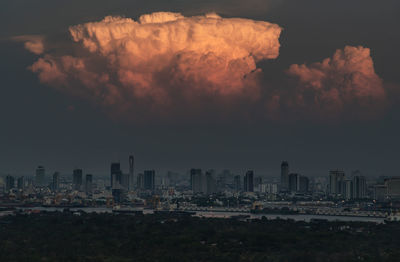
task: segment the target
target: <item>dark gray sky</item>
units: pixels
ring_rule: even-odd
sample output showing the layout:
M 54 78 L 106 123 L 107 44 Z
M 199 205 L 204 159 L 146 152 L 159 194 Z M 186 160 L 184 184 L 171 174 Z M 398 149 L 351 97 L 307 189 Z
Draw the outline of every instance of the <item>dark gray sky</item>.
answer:
M 307 175 L 326 175 L 329 169 L 342 168 L 346 170 L 359 169 L 367 175 L 398 175 L 398 162 L 400 143 L 400 114 L 397 97 L 390 97 L 391 104 L 385 113 L 377 119 L 368 121 L 346 120 L 334 124 L 300 120 L 287 122 L 256 119 L 251 120 L 238 117 L 219 122 L 211 119 L 192 119 L 178 122 L 172 121 L 149 121 L 142 123 L 113 121 L 98 108 L 83 100 L 60 93 L 54 89 L 39 83 L 37 76 L 26 69 L 37 59 L 23 48 L 22 44 L 9 41 L 10 37 L 29 34 L 38 34 L 56 38 L 68 37 L 68 26 L 101 19 L 107 15 L 122 15 L 135 18 L 142 14 L 157 11 L 177 11 L 189 16 L 214 11 L 226 17 L 241 17 L 277 23 L 284 28 L 280 41 L 282 46 L 278 60 L 261 63 L 263 70 L 277 76 L 294 63 L 321 61 L 346 45 L 361 45 L 371 48 L 377 74 L 388 84 L 400 86 L 399 62 L 400 58 L 400 33 L 400 2 L 396 0 L 338 0 L 334 1 L 304 0 L 245 1 L 228 0 L 206 1 L 124 1 L 82 0 L 59 1 L 3 0 L 0 4 L 0 76 L 1 80 L 0 111 L 0 173 L 33 174 L 35 167 L 40 164 L 52 171 L 58 170 L 66 174 L 76 166 L 94 174 L 107 174 L 110 161 L 121 160 L 126 170 L 130 152 L 135 155 L 138 170 L 153 168 L 160 170 L 185 170 L 191 167 L 214 168 L 229 168 L 239 173 L 247 169 L 254 169 L 258 175 L 278 176 L 281 160 L 289 160 L 291 170 Z M 66 109 L 72 105 L 76 109 L 72 111 Z

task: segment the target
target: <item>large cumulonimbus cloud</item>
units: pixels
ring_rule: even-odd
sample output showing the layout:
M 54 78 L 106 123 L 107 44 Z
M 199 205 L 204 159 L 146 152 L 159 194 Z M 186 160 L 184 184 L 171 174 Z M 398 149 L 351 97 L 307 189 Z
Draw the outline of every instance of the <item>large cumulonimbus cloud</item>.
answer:
M 26 48 L 41 56 L 29 69 L 37 73 L 41 82 L 73 95 L 86 98 L 107 108 L 107 112 L 119 115 L 127 115 L 132 118 L 137 114 L 153 112 L 157 115 L 189 114 L 208 110 L 214 114 L 227 109 L 247 116 L 253 112 L 265 115 L 269 118 L 317 117 L 323 119 L 347 117 L 349 112 L 357 117 L 367 117 L 378 114 L 386 103 L 386 93 L 382 80 L 375 72 L 369 48 L 348 46 L 319 63 L 298 65 L 294 64 L 287 70 L 288 78 L 280 80 L 281 85 L 276 86 L 263 82 L 267 77 L 260 77 L 264 73 L 257 65 L 258 61 L 278 58 L 280 45 L 279 40 L 282 29 L 278 25 L 262 21 L 234 18 L 222 18 L 214 13 L 202 16 L 186 17 L 178 13 L 159 12 L 140 16 L 137 22 L 130 18 L 114 17 L 107 17 L 100 21 L 87 23 L 70 27 L 69 31 L 74 45 L 66 51 L 65 45 L 57 49 L 54 44 L 51 52 L 44 50 L 43 37 L 27 39 Z
M 72 26 L 69 30 L 73 40 L 87 52 L 79 55 L 58 55 L 46 54 L 31 66 L 31 70 L 39 74 L 40 81 L 70 93 L 87 96 L 105 105 L 114 105 L 117 110 L 125 110 L 142 101 L 150 101 L 157 105 L 170 105 L 178 96 L 188 101 L 199 96 L 228 97 L 243 96 L 258 100 L 260 85 L 258 81 L 261 70 L 255 65 L 259 60 L 274 59 L 279 55 L 279 37 L 282 29 L 278 25 L 266 22 L 234 18 L 222 18 L 215 14 L 208 14 L 203 16 L 185 17 L 178 13 L 159 12 L 140 16 L 137 22 L 130 18 L 114 17 L 106 17 L 101 21 Z
M 296 108 L 307 108 L 317 114 L 336 117 L 342 114 L 348 114 L 350 110 L 357 115 L 364 117 L 368 117 L 368 115 L 375 115 L 381 110 L 385 103 L 386 98 L 386 94 L 382 79 L 375 73 L 373 61 L 370 54 L 370 49 L 359 46 L 359 47 L 346 46 L 343 50 L 337 50 L 332 58 L 327 58 L 322 61 L 308 65 L 291 65 L 287 73 L 298 80 L 297 86 L 295 87 L 293 103 Z

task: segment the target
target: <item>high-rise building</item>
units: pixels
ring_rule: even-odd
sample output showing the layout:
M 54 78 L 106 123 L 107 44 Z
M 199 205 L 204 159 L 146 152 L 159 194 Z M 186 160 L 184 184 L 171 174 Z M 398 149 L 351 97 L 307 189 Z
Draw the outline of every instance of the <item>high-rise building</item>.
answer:
M 18 178 L 17 181 L 17 188 L 21 190 L 24 190 L 25 185 L 25 181 L 24 176 L 22 176 Z
M 255 177 L 254 181 L 254 185 L 255 191 L 259 191 L 258 192 L 260 191 L 260 187 L 262 183 L 262 177 L 258 176 L 256 177 Z
M 7 177 L 6 175 L 6 191 L 9 191 L 15 187 L 15 180 L 13 176 L 8 175 Z
M 137 188 L 140 189 L 144 189 L 144 175 L 143 173 L 139 173 L 137 177 Z
M 52 188 L 54 192 L 57 192 L 59 190 L 60 186 L 60 176 L 59 172 L 55 172 L 53 175 L 52 180 Z
M 367 188 L 366 184 L 366 180 L 364 176 L 361 176 L 357 175 L 353 177 L 353 197 L 356 199 L 362 199 L 366 197 L 366 188 Z
M 45 184 L 45 168 L 42 166 L 38 166 L 37 170 L 36 168 L 36 173 L 35 180 L 36 186 L 44 186 Z
M 354 197 L 354 193 L 353 180 L 349 179 L 345 179 L 343 183 L 343 185 L 342 196 L 347 200 L 353 199 Z
M 132 191 L 134 188 L 134 159 L 133 155 L 130 155 L 129 158 L 129 181 L 128 190 Z
M 87 196 L 92 195 L 93 189 L 93 176 L 91 174 L 87 174 L 86 176 L 85 183 L 85 192 Z
M 206 182 L 205 184 L 206 188 L 206 192 L 208 195 L 213 194 L 217 192 L 217 182 L 215 178 L 215 175 L 213 170 L 210 170 L 206 172 L 205 178 Z
M 296 173 L 293 173 L 289 174 L 289 185 L 288 190 L 291 192 L 298 192 L 299 190 L 299 183 L 300 175 Z
M 309 192 L 309 183 L 310 185 L 308 177 L 304 176 L 300 176 L 298 185 L 298 191 L 302 193 L 306 193 Z
M 203 177 L 202 170 L 200 169 L 194 169 L 194 168 L 190 170 L 190 178 L 191 186 L 193 193 L 206 193 L 205 189 L 204 191 L 205 185 L 204 187 L 205 182 Z
M 248 170 L 250 171 L 247 171 L 244 177 L 244 191 L 247 192 L 254 192 L 254 172 L 252 170 Z
M 281 164 L 281 191 L 288 191 L 289 189 L 289 165 L 287 161 L 283 161 Z
M 145 170 L 144 173 L 144 189 L 147 190 L 154 190 L 155 188 L 155 170 Z
M 236 175 L 234 178 L 234 188 L 235 192 L 240 192 L 242 190 L 241 185 L 241 179 L 240 175 Z
M 82 190 L 83 174 L 83 173 L 82 169 L 74 169 L 73 172 L 73 189 L 78 191 Z
M 343 183 L 345 178 L 345 174 L 344 171 L 336 170 L 333 170 L 329 171 L 329 193 L 335 196 L 342 195 L 343 193 Z
M 122 185 L 122 172 L 120 168 L 120 163 L 112 163 L 111 166 L 111 177 L 110 175 L 111 181 L 111 188 L 114 189 L 121 189 Z

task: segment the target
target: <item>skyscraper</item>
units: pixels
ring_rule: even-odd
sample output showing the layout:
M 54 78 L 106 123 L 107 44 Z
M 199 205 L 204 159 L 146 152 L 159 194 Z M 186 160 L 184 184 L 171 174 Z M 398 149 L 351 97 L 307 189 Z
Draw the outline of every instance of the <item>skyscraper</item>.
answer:
M 241 179 L 240 175 L 236 175 L 234 178 L 234 188 L 235 192 L 240 192 L 242 190 L 241 185 Z
M 137 188 L 140 189 L 144 189 L 144 175 L 143 173 L 139 173 L 137 177 Z
M 154 190 L 155 188 L 155 170 L 145 170 L 144 173 L 144 189 L 147 190 Z
M 18 178 L 17 181 L 17 188 L 21 190 L 24 190 L 25 182 L 24 176 L 22 176 Z
M 60 174 L 57 172 L 56 171 L 53 175 L 52 184 L 52 188 L 54 192 L 57 192 L 59 190 L 60 180 Z
M 343 171 L 337 170 L 333 170 L 329 171 L 329 193 L 335 196 L 343 194 L 343 186 L 345 177 L 345 173 Z
M 87 174 L 86 176 L 85 183 L 85 192 L 87 196 L 91 196 L 92 195 L 93 185 L 92 186 L 93 180 L 93 176 L 91 174 Z
M 214 170 L 210 170 L 206 172 L 205 176 L 206 184 L 205 182 L 206 192 L 208 195 L 213 194 L 217 192 L 217 182 L 215 178 Z
M 10 191 L 11 189 L 15 187 L 15 181 L 13 176 L 8 175 L 7 177 L 6 175 L 6 191 Z
M 191 186 L 193 193 L 206 193 L 205 189 L 204 191 L 205 185 L 204 187 L 205 182 L 203 177 L 202 170 L 200 169 L 194 169 L 194 168 L 190 170 L 190 176 Z
M 134 159 L 133 155 L 130 155 L 129 158 L 129 183 L 128 190 L 132 191 L 134 188 Z
M 287 191 L 289 188 L 289 165 L 287 161 L 283 161 L 281 164 L 281 191 Z
M 111 174 L 110 178 L 111 182 L 111 188 L 114 189 L 120 189 L 122 185 L 122 172 L 120 168 L 120 163 L 112 163 L 111 166 Z
M 300 176 L 299 180 L 298 189 L 299 192 L 304 193 L 309 192 L 309 178 L 305 176 Z
M 248 170 L 250 171 L 247 171 L 244 177 L 244 191 L 247 192 L 254 192 L 254 172 L 252 170 Z
M 295 192 L 299 191 L 299 181 L 300 175 L 296 173 L 293 173 L 289 174 L 289 185 L 288 190 L 291 192 Z
M 365 177 L 360 175 L 357 175 L 353 177 L 353 197 L 356 199 L 361 199 L 366 197 L 366 181 Z
M 82 169 L 74 169 L 73 172 L 73 189 L 78 191 L 82 190 L 83 173 Z
M 44 186 L 45 184 L 45 168 L 42 166 L 38 166 L 37 170 L 36 168 L 36 173 L 35 180 L 36 186 Z

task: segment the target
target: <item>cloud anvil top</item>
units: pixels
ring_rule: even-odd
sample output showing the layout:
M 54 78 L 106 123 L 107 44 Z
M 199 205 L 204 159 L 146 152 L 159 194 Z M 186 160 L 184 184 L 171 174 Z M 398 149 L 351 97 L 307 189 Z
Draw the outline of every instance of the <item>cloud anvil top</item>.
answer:
M 33 72 L 37 73 L 41 82 L 73 95 L 86 98 L 109 109 L 112 114 L 126 115 L 131 118 L 139 108 L 150 108 L 156 114 L 175 108 L 184 103 L 188 105 L 185 109 L 189 115 L 192 107 L 201 107 L 208 103 L 216 103 L 224 108 L 235 107 L 241 103 L 251 104 L 263 108 L 265 116 L 273 119 L 279 117 L 284 113 L 300 111 L 307 115 L 313 115 L 319 118 L 342 116 L 348 109 L 368 116 L 375 115 L 382 110 L 386 97 L 383 82 L 375 72 L 368 47 L 348 47 L 335 53 L 332 59 L 328 58 L 322 62 L 309 65 L 292 65 L 286 73 L 288 79 L 282 79 L 283 84 L 294 78 L 296 83 L 286 88 L 274 86 L 264 80 L 269 72 L 265 72 L 256 64 L 263 60 L 275 59 L 279 56 L 281 27 L 269 22 L 238 18 L 223 18 L 213 12 L 202 16 L 185 17 L 179 13 L 158 12 L 140 16 L 138 21 L 129 18 L 109 16 L 98 22 L 91 22 L 70 27 L 69 31 L 77 51 L 71 55 L 71 50 L 60 50 L 53 52 L 44 48 L 45 44 L 39 45 L 44 38 L 26 39 L 25 47 L 35 53 L 43 55 L 30 68 Z

